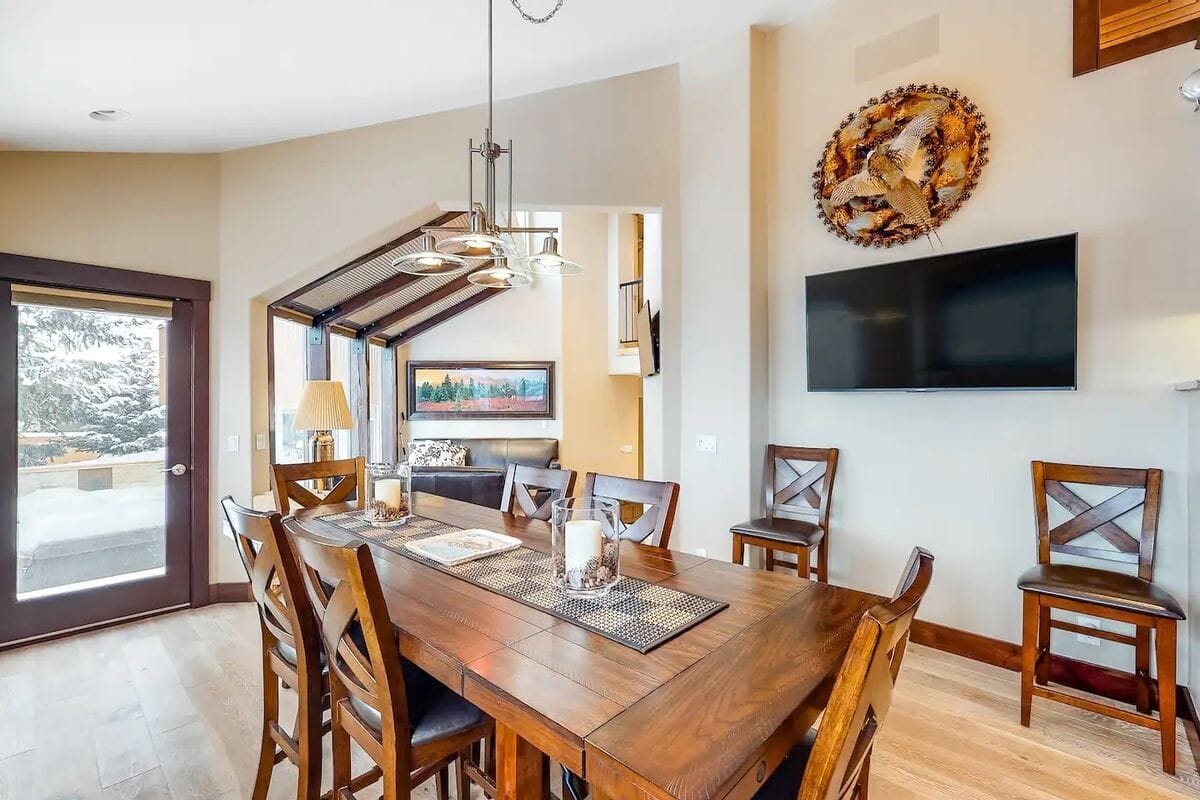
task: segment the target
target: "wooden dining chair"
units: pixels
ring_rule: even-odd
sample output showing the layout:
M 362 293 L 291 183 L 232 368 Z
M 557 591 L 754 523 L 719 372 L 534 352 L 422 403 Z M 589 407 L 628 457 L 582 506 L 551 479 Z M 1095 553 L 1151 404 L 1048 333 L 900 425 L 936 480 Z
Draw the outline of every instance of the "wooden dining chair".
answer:
M 625 503 L 643 505 L 643 512 L 638 519 L 624 528 L 620 538 L 667 549 L 675 518 L 679 493 L 679 483 L 642 480 L 589 472 L 585 475 L 584 498 L 598 497 Z
M 446 771 L 449 764 L 457 763 L 459 800 L 468 798 L 471 777 L 494 796 L 495 790 L 471 756 L 472 745 L 492 736 L 495 724 L 476 707 L 401 656 L 397 637 L 369 547 L 360 541 L 345 546 L 290 529 L 291 540 L 300 560 L 303 580 L 318 617 L 329 668 L 332 720 L 333 796 L 339 800 L 353 800 L 355 791 L 382 780 L 382 800 L 408 800 L 414 787 Z M 363 776 L 351 777 L 351 745 L 353 740 L 377 765 Z
M 568 469 L 550 469 L 511 464 L 508 468 L 499 511 L 513 514 L 516 507 L 528 517 L 546 521 L 551 520 L 552 503 L 573 493 L 577 473 Z
M 927 550 L 915 547 L 891 601 L 868 610 L 859 623 L 838 673 L 819 728 L 808 733 L 802 742 L 792 749 L 771 777 L 754 796 L 754 800 L 868 800 L 870 763 L 874 742 L 888 714 L 910 633 L 911 624 L 932 579 L 934 557 Z
M 767 446 L 764 471 L 765 516 L 732 526 L 733 545 L 732 560 L 738 564 L 744 563 L 746 545 L 762 547 L 765 552 L 765 568 L 772 572 L 776 566 L 775 551 L 795 554 L 798 577 L 806 577 L 815 573 L 819 582 L 828 582 L 829 542 L 829 518 L 839 453 L 838 448 L 804 448 L 772 444 Z M 810 551 L 814 546 L 817 550 L 816 568 L 811 566 Z
M 252 594 L 258 609 L 262 642 L 263 716 L 260 750 L 252 800 L 266 800 L 275 765 L 286 759 L 299 769 L 297 800 L 319 800 L 322 766 L 323 711 L 328 705 L 328 691 L 315 616 L 279 514 L 258 512 L 241 506 L 228 496 L 220 502 L 250 580 Z M 298 707 L 294 732 L 288 733 L 279 723 L 281 682 L 298 693 Z
M 1080 466 L 1034 461 L 1032 471 L 1039 563 L 1019 577 L 1018 587 L 1023 593 L 1023 652 L 1021 694 L 1021 724 L 1029 727 L 1033 696 L 1062 702 L 1160 732 L 1163 771 L 1175 774 L 1177 623 L 1186 618 L 1180 602 L 1152 581 L 1162 482 L 1162 470 Z M 1128 645 L 1135 649 L 1136 711 L 1119 708 L 1051 688 L 1051 630 L 1055 628 Z M 1051 616 L 1055 609 L 1086 616 L 1105 618 L 1135 626 L 1134 636 L 1089 628 Z M 1054 553 L 1136 565 L 1137 575 L 1079 565 L 1050 563 Z M 1084 486 L 1120 490 L 1097 503 L 1080 495 Z M 1050 500 L 1065 513 L 1066 520 L 1051 526 Z M 1135 516 L 1139 508 L 1141 520 L 1134 533 L 1119 521 Z M 1157 657 L 1157 682 L 1150 675 L 1152 633 Z M 1151 713 L 1157 703 L 1158 717 Z
M 277 508 L 282 515 L 291 514 L 291 501 L 295 502 L 300 508 L 355 502 L 360 510 L 364 507 L 365 458 L 360 457 L 341 460 L 272 465 L 272 475 L 273 491 Z M 337 481 L 327 493 L 321 494 L 303 486 L 302 481 Z

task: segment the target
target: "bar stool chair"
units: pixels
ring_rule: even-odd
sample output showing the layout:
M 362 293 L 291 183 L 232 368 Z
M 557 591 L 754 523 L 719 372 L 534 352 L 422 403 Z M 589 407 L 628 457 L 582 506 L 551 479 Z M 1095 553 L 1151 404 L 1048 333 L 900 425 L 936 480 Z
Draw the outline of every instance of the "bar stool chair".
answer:
M 321 796 L 322 738 L 329 725 L 323 722 L 323 710 L 328 707 L 328 687 L 315 616 L 278 513 L 262 513 L 242 507 L 227 496 L 220 501 L 248 575 L 259 616 L 262 641 L 263 697 L 263 721 L 259 758 L 252 800 L 266 800 L 274 767 L 286 759 L 299 769 L 298 800 L 317 800 Z M 280 683 L 296 691 L 299 700 L 295 730 L 290 734 L 279 725 Z
M 599 497 L 625 503 L 643 505 L 644 511 L 636 521 L 624 528 L 620 538 L 667 549 L 673 526 L 679 497 L 679 484 L 672 482 L 663 482 L 629 478 L 590 472 L 585 475 L 583 494 L 585 498 Z
M 365 467 L 365 457 L 351 459 L 272 465 L 272 486 L 277 509 L 284 515 L 291 513 L 292 500 L 301 508 L 348 503 L 356 503 L 360 510 L 364 507 Z M 302 485 L 303 481 L 337 481 L 326 494 L 317 493 Z
M 1034 461 L 1032 467 L 1039 563 L 1019 577 L 1018 587 L 1023 593 L 1023 649 L 1021 695 L 1021 725 L 1029 727 L 1033 696 L 1054 700 L 1160 732 L 1163 771 L 1176 773 L 1176 628 L 1185 615 L 1177 600 L 1152 581 L 1162 482 L 1162 470 L 1079 466 Z M 1051 663 L 1050 634 L 1054 628 L 1095 636 L 1134 647 L 1137 688 L 1135 712 L 1050 688 Z M 1135 636 L 1095 630 L 1051 617 L 1053 609 L 1107 619 L 1135 625 Z M 1053 552 L 1137 566 L 1136 575 L 1078 565 L 1050 563 Z M 1108 498 L 1093 504 L 1069 486 L 1119 488 Z M 1135 535 L 1117 522 L 1141 508 L 1140 531 Z M 1051 528 L 1049 499 L 1070 517 Z M 1157 682 L 1150 675 L 1152 632 L 1157 656 Z M 1156 689 L 1159 715 L 1152 716 Z
M 550 469 L 510 464 L 507 471 L 499 511 L 512 514 L 517 508 L 529 518 L 547 521 L 551 519 L 553 501 L 572 495 L 576 479 L 575 471 L 567 469 Z
M 815 573 L 819 582 L 828 582 L 829 539 L 829 522 L 833 489 L 839 454 L 838 448 L 803 448 L 772 444 L 767 446 L 764 471 L 765 516 L 732 526 L 731 531 L 733 538 L 732 561 L 737 564 L 744 563 L 746 545 L 760 546 L 765 550 L 767 571 L 775 571 L 775 551 L 793 553 L 797 560 L 797 576 L 804 578 Z M 817 547 L 817 566 L 811 568 L 810 549 Z
M 915 615 L 931 581 L 934 557 L 922 548 L 914 549 L 891 602 L 868 610 L 857 627 L 844 662 L 840 668 L 819 728 L 812 730 L 795 746 L 755 796 L 755 800 L 868 800 L 870 767 L 873 745 L 888 714 Z
M 344 547 L 294 530 L 288 532 L 301 563 L 302 578 L 317 615 L 329 667 L 333 749 L 333 795 L 339 800 L 353 800 L 355 791 L 382 780 L 382 800 L 408 800 L 414 787 L 444 772 L 449 763 L 457 763 L 459 799 L 469 798 L 469 782 L 472 778 L 492 797 L 496 790 L 470 755 L 473 745 L 493 735 L 494 723 L 477 708 L 400 655 L 399 644 L 369 547 L 360 541 Z M 360 778 L 351 778 L 351 740 L 375 762 L 377 766 Z

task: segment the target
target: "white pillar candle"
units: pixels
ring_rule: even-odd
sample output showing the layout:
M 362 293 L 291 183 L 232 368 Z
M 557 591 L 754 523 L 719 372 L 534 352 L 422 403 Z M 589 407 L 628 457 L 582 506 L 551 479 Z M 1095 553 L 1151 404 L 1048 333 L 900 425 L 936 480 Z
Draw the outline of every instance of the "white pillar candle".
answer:
M 377 481 L 374 485 L 375 499 L 386 504 L 390 510 L 400 510 L 406 507 L 404 481 L 397 479 L 385 479 Z
M 565 567 L 567 571 L 583 569 L 591 558 L 600 559 L 603 538 L 600 520 L 581 519 L 568 521 L 564 524 L 564 549 Z

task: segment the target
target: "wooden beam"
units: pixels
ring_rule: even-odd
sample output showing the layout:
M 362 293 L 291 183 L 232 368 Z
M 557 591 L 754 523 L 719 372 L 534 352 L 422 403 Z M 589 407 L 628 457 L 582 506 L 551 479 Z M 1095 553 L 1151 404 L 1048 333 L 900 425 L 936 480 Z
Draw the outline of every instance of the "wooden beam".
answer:
M 6 253 L 0 253 L 0 273 L 7 279 L 19 283 L 66 287 L 78 290 L 106 292 L 163 299 L 211 300 L 211 284 L 206 281 L 113 268 Z
M 314 324 L 332 324 L 340 322 L 378 302 L 390 295 L 400 291 L 428 277 L 400 273 L 381 282 L 348 299 L 343 303 L 320 312 L 314 318 Z
M 478 293 L 460 302 L 388 340 L 388 346 L 393 347 L 399 344 L 404 344 L 458 315 L 508 290 L 506 289 L 484 289 Z
M 469 281 L 467 275 L 463 275 L 431 292 L 409 303 L 366 326 L 359 333 L 360 337 L 369 337 L 394 325 L 434 304 L 443 300 L 472 285 Z
M 380 384 L 381 395 L 378 406 L 380 410 L 382 447 L 381 460 L 388 463 L 394 463 L 400 460 L 399 455 L 401 451 L 399 441 L 399 414 L 397 356 L 395 349 L 385 346 L 382 353 Z
M 299 298 L 316 288 L 323 285 L 392 250 L 410 242 L 422 235 L 422 228 L 417 228 L 367 253 L 307 284 L 277 301 L 274 305 L 288 306 Z M 460 211 L 446 212 L 426 225 L 433 226 L 444 225 L 465 213 Z

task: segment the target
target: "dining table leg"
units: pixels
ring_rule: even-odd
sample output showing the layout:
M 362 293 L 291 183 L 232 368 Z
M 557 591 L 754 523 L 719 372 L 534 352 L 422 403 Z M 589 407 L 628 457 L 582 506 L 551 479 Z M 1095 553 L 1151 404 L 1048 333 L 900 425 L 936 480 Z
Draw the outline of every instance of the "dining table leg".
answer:
M 536 800 L 549 797 L 548 764 L 542 753 L 510 727 L 497 720 L 495 728 L 497 794 L 498 800 Z

